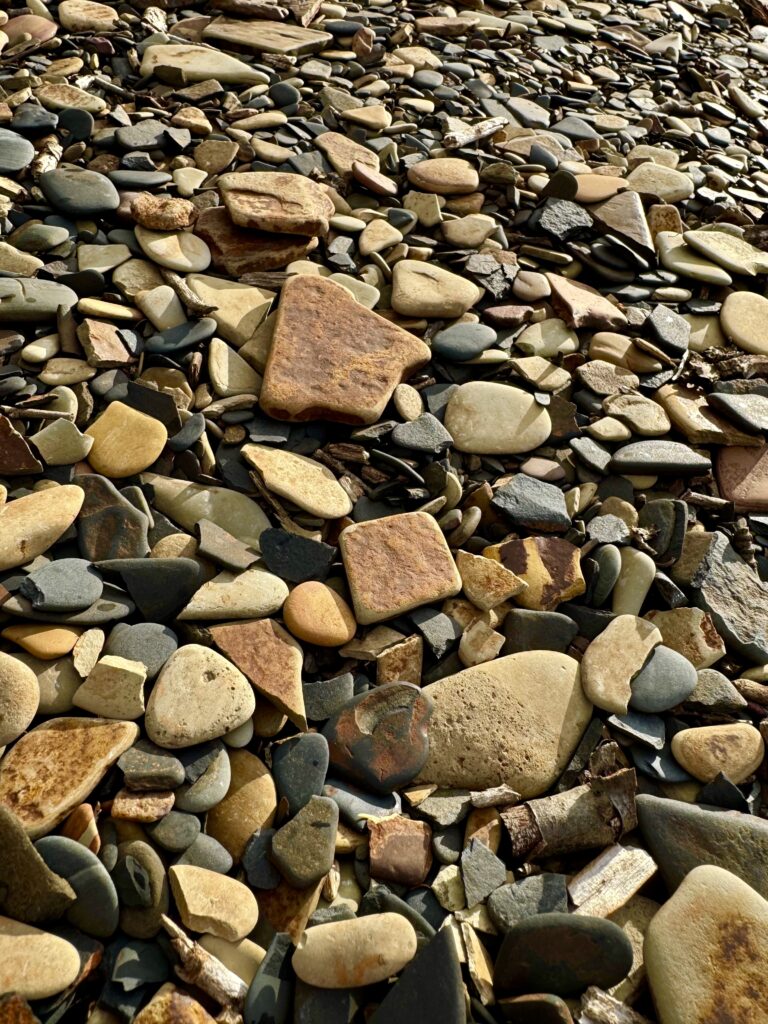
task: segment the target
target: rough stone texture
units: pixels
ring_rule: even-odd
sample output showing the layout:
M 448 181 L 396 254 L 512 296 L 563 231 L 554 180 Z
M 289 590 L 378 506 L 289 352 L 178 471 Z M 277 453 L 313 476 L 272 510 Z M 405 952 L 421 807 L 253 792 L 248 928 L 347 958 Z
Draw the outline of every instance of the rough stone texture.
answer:
M 499 658 L 486 664 L 470 668 L 424 688 L 435 704 L 431 721 L 429 757 L 417 780 L 455 788 L 481 789 L 507 783 L 524 798 L 535 797 L 546 791 L 565 767 L 591 717 L 592 707 L 582 691 L 578 663 L 569 657 L 555 652 L 527 652 Z
M 334 212 L 334 206 L 327 194 L 318 184 L 301 175 L 276 172 L 243 172 L 223 175 L 219 180 L 222 196 L 230 216 L 236 225 L 261 231 L 306 236 L 326 235 L 328 231 L 328 221 Z

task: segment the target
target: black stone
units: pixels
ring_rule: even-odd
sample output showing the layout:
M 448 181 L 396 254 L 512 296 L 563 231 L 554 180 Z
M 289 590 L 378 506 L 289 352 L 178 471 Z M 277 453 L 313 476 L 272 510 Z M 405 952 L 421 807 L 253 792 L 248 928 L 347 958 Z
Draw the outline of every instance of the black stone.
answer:
M 298 583 L 310 580 L 326 580 L 337 555 L 336 547 L 277 528 L 269 528 L 262 533 L 259 539 L 262 558 L 269 571 L 290 582 Z
M 126 558 L 105 560 L 98 562 L 99 570 L 118 573 L 143 616 L 151 620 L 162 620 L 172 617 L 184 607 L 203 582 L 200 564 L 189 558 L 167 558 L 145 559 Z
M 511 480 L 496 491 L 491 501 L 492 507 L 503 514 L 512 526 L 545 532 L 560 532 L 570 528 L 571 520 L 567 512 L 563 493 L 558 487 L 519 472 Z
M 496 889 L 506 883 L 506 868 L 504 862 L 493 853 L 490 848 L 474 837 L 463 850 L 460 859 L 462 876 L 465 890 L 467 907 L 470 908 L 483 901 Z
M 285 933 L 277 933 L 272 940 L 262 961 L 248 989 L 243 1010 L 244 1024 L 289 1024 L 293 994 L 293 974 L 290 964 L 294 949 L 290 936 Z
M 288 803 L 288 814 L 293 815 L 307 804 L 311 797 L 322 793 L 329 762 L 328 745 L 324 735 L 316 733 L 307 733 L 290 738 L 274 747 L 272 755 L 272 771 L 279 796 L 285 798 Z
M 370 1024 L 451 1024 L 465 1024 L 464 993 L 461 970 L 456 953 L 455 943 L 446 929 L 437 933 L 405 968 L 400 975 L 370 1019 Z

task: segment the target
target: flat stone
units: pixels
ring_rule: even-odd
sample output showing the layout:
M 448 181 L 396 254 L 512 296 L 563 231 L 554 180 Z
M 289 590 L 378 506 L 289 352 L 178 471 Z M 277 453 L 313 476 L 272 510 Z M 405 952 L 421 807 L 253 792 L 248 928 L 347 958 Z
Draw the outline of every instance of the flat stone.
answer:
M 73 704 L 100 717 L 133 721 L 141 717 L 145 712 L 144 695 L 144 685 L 147 675 L 145 667 L 142 663 L 114 656 L 106 655 L 98 661 L 74 696 Z
M 427 944 L 423 945 L 412 961 L 404 968 L 395 984 L 388 989 L 383 1000 L 375 1010 L 371 1019 L 371 1024 L 395 1024 L 407 1020 L 418 1020 L 428 1024 L 462 1024 L 465 1013 L 461 972 L 455 944 L 449 932 L 447 928 L 439 932 Z
M 704 258 L 685 242 L 683 234 L 675 231 L 659 231 L 656 235 L 656 241 L 662 266 L 671 271 L 693 279 L 718 286 L 729 286 L 732 282 L 731 275 L 720 266 Z
M 22 136 L 5 128 L 0 128 L 0 174 L 15 174 L 25 169 L 30 164 L 36 152 L 31 142 Z
M 6 917 L 0 917 L 0 986 L 4 992 L 13 992 L 27 999 L 43 999 L 57 995 L 73 984 L 80 974 L 80 957 L 74 945 L 60 937 Z
M 294 275 L 283 288 L 260 398 L 261 408 L 276 419 L 300 420 L 321 418 L 350 423 L 372 423 L 379 419 L 396 386 L 429 358 L 429 349 L 412 335 L 355 301 L 346 289 L 322 278 L 308 275 Z
M 107 938 L 116 931 L 118 924 L 118 895 L 109 873 L 96 855 L 80 842 L 60 835 L 43 837 L 36 842 L 35 848 L 50 869 L 67 880 L 75 893 L 77 900 L 66 910 L 66 918 L 69 923 L 87 934 L 99 938 Z
M 317 183 L 300 175 L 277 172 L 246 172 L 223 175 L 219 180 L 222 197 L 234 225 L 259 231 L 304 236 L 325 236 L 329 229 L 328 221 L 334 213 L 334 206 L 326 191 Z
M 188 82 L 202 82 L 215 78 L 218 82 L 240 85 L 249 85 L 265 83 L 268 79 L 264 72 L 258 70 L 229 54 L 207 47 L 184 44 L 167 44 L 152 44 L 143 51 L 140 73 L 142 77 L 149 77 L 156 73 L 160 78 L 164 69 L 182 72 Z
M 527 918 L 517 924 L 506 934 L 496 961 L 494 976 L 495 991 L 507 994 L 523 990 L 546 991 L 563 996 L 576 995 L 592 985 L 607 989 L 625 978 L 632 964 L 633 956 L 631 944 L 622 929 L 611 921 L 586 915 L 548 913 Z M 551 956 L 553 947 L 559 951 L 556 959 Z
M 632 694 L 630 683 L 643 667 L 654 649 L 662 642 L 662 635 L 654 625 L 633 615 L 618 615 L 597 638 L 591 642 L 582 660 L 581 670 L 584 692 L 591 701 L 603 709 L 619 715 L 626 714 Z
M 214 267 L 238 279 L 246 274 L 280 269 L 297 260 L 302 260 L 317 248 L 318 242 L 316 237 L 296 234 L 278 234 L 271 232 L 251 230 L 237 226 L 231 218 L 228 210 L 221 207 L 212 207 L 202 211 L 196 222 L 195 233 L 204 240 L 211 252 Z M 292 178 L 297 175 L 285 175 Z M 240 178 L 242 174 L 233 176 Z
M 324 878 L 333 865 L 339 813 L 338 808 L 334 801 L 326 797 L 313 795 L 302 809 L 298 811 L 291 820 L 281 827 L 273 836 L 270 857 L 288 883 L 299 889 L 305 889 Z
M 221 736 L 245 722 L 255 711 L 255 700 L 252 688 L 243 674 L 219 654 L 197 644 L 189 644 L 176 650 L 165 664 L 150 695 L 147 705 L 145 725 L 149 738 L 160 746 L 168 748 L 188 747 Z
M 332 564 L 337 556 L 337 549 L 333 546 L 309 539 L 285 530 L 274 529 L 265 531 L 260 540 L 262 559 L 268 569 L 286 581 L 298 583 L 313 579 L 326 579 L 330 572 Z
M 371 876 L 379 881 L 396 883 L 409 886 L 418 886 L 424 883 L 432 865 L 432 831 L 426 822 L 400 817 L 377 822 L 369 821 L 369 855 Z
M 370 624 L 398 615 L 422 605 L 453 596 L 461 589 L 461 578 L 443 535 L 433 517 L 425 513 L 414 512 L 352 525 L 341 533 L 339 542 L 357 619 L 360 624 Z
M 346 601 L 330 587 L 318 581 L 307 581 L 294 588 L 288 596 L 283 607 L 284 622 L 290 632 L 300 640 L 322 647 L 337 647 L 346 644 L 354 637 L 357 627 L 355 617 Z
M 379 158 L 373 150 L 355 141 L 346 134 L 336 132 L 328 131 L 316 137 L 315 145 L 325 156 L 335 171 L 346 181 L 350 181 L 355 174 L 354 167 L 364 167 L 380 177 L 380 165 Z
M 705 726 L 680 730 L 672 739 L 672 753 L 680 765 L 693 776 L 703 782 L 711 782 L 721 771 L 737 786 L 753 774 L 762 763 L 765 751 L 763 739 L 759 731 L 752 724 L 736 723 L 734 724 Z
M 146 670 L 148 679 L 154 679 L 169 657 L 179 647 L 176 635 L 168 627 L 156 622 L 145 622 L 132 624 L 118 623 L 111 630 L 104 649 L 104 654 L 118 657 L 142 663 Z
M 661 644 L 654 649 L 645 665 L 631 681 L 631 691 L 630 706 L 635 710 L 652 714 L 669 710 L 686 700 L 695 689 L 697 682 L 696 670 L 689 660 L 679 653 Z
M 40 174 L 39 185 L 46 199 L 63 215 L 79 218 L 97 216 L 114 211 L 119 205 L 119 193 L 108 177 L 96 171 L 68 164 Z
M 285 582 L 257 565 L 241 573 L 222 572 L 201 586 L 193 595 L 177 618 L 183 621 L 192 620 L 245 619 L 268 616 L 280 610 L 288 595 L 288 589 Z
M 31 842 L 18 819 L 6 806 L 0 808 L 0 869 L 3 879 L 3 890 L 0 896 L 0 909 L 4 915 L 12 915 L 15 920 L 32 924 L 60 917 L 75 900 L 75 891 L 66 879 L 49 868 Z
M 551 431 L 551 420 L 545 407 L 538 405 L 532 395 L 517 388 L 494 382 L 474 381 L 463 385 L 451 396 L 446 410 L 445 425 L 459 450 L 479 454 L 514 454 L 535 449 L 545 442 Z
M 147 740 L 141 739 L 118 759 L 118 766 L 124 775 L 126 785 L 131 789 L 141 790 L 176 789 L 185 779 L 184 767 L 180 760 Z
M 350 778 L 372 793 L 390 793 L 411 781 L 424 766 L 429 746 L 428 732 L 432 706 L 429 694 L 410 684 L 394 682 L 384 684 L 354 697 L 329 718 L 323 729 L 323 734 L 328 742 L 330 762 L 335 771 Z
M 167 440 L 167 430 L 161 422 L 117 401 L 111 403 L 86 431 L 87 436 L 93 437 L 93 444 L 89 453 L 89 461 L 95 471 L 109 478 L 117 478 L 134 475 L 148 468 L 160 455 Z
M 388 912 L 316 926 L 307 930 L 299 941 L 291 961 L 294 972 L 303 981 L 321 988 L 353 988 L 375 983 L 397 973 L 415 957 L 417 948 L 416 935 L 412 925 L 402 915 Z
M 292 737 L 273 748 L 272 766 L 275 782 L 279 795 L 287 800 L 290 814 L 294 814 L 309 802 L 310 797 L 321 795 L 329 761 L 328 743 L 324 736 L 318 733 L 308 733 Z
M 742 238 L 729 232 L 715 230 L 700 229 L 691 231 L 685 231 L 683 236 L 687 244 L 706 257 L 733 273 L 750 276 L 765 273 L 768 268 L 768 254 L 747 242 Z
M 136 224 L 135 231 L 136 239 L 146 256 L 162 267 L 184 273 L 206 271 L 211 261 L 210 251 L 204 241 L 196 235 L 186 232 L 153 231 Z
M 613 455 L 610 466 L 612 471 L 623 474 L 667 474 L 696 475 L 705 473 L 712 467 L 709 458 L 694 451 L 686 445 L 674 441 L 664 440 L 647 440 L 633 443 L 618 449 Z
M 328 519 L 340 518 L 349 514 L 352 508 L 352 501 L 328 468 L 307 457 L 262 445 L 248 444 L 241 449 L 241 456 L 257 469 L 268 488 L 310 514 Z
M 81 718 L 58 718 L 43 723 L 24 735 L 5 756 L 0 766 L 0 803 L 15 813 L 29 836 L 34 839 L 48 833 L 90 794 L 107 770 L 138 736 L 138 727 L 133 723 Z
M 761 818 L 733 811 L 724 811 L 647 794 L 637 796 L 638 819 L 643 839 L 657 863 L 669 891 L 676 890 L 692 869 L 703 864 L 711 864 L 727 870 L 742 879 L 765 898 L 768 891 L 768 879 L 764 870 L 765 854 L 768 849 L 768 824 Z
M 206 41 L 218 41 L 228 45 L 235 44 L 261 53 L 290 54 L 301 54 L 314 52 L 323 48 L 334 39 L 329 33 L 284 23 L 229 19 L 224 17 L 213 18 L 201 33 Z
M 414 187 L 423 192 L 445 195 L 457 195 L 477 192 L 479 181 L 478 173 L 468 161 L 452 157 L 426 159 L 414 164 L 408 170 L 408 180 Z
M 456 564 L 461 576 L 464 594 L 477 607 L 484 611 L 488 610 L 516 595 L 526 588 L 524 582 L 498 562 L 480 555 L 475 555 L 465 551 L 458 551 L 456 555 Z
M 222 844 L 236 861 L 240 860 L 248 840 L 257 829 L 268 828 L 272 825 L 277 807 L 277 796 L 272 776 L 262 761 L 246 750 L 231 750 L 229 754 L 231 769 L 231 782 L 225 798 L 209 811 L 206 824 L 207 833 Z
M 275 293 L 249 285 L 203 274 L 191 274 L 186 277 L 186 282 L 196 297 L 204 304 L 217 307 L 212 311 L 211 316 L 218 333 L 227 341 L 239 348 L 252 337 L 270 310 Z
M 720 313 L 720 324 L 725 336 L 745 352 L 765 355 L 768 354 L 768 341 L 766 341 L 762 327 L 768 314 L 768 299 L 756 293 L 747 290 L 730 292 L 722 306 Z
M 582 691 L 578 664 L 561 653 L 536 651 L 510 655 L 463 671 L 425 687 L 423 692 L 433 700 L 434 707 L 429 730 L 429 755 L 417 781 L 448 787 L 481 789 L 507 784 L 527 799 L 544 793 L 562 772 L 591 717 L 591 705 Z M 464 753 L 460 761 L 455 756 L 457 741 Z
M 18 738 L 29 726 L 37 713 L 40 700 L 40 692 L 37 678 L 34 672 L 22 661 L 10 654 L 0 653 L 0 746 L 4 746 Z
M 484 556 L 495 559 L 526 583 L 526 589 L 516 595 L 516 601 L 521 607 L 536 611 L 552 611 L 560 604 L 584 593 L 586 585 L 581 569 L 579 549 L 567 541 L 555 537 L 534 536 L 521 540 L 513 540 L 483 549 Z
M 258 693 L 262 694 L 285 714 L 301 729 L 306 729 L 306 720 L 301 682 L 302 652 L 300 645 L 276 622 L 269 618 L 247 622 L 228 623 L 211 627 L 210 632 L 214 642 L 227 658 L 245 674 Z
M 768 903 L 745 883 L 721 867 L 704 865 L 693 869 L 673 896 L 657 913 L 648 927 L 644 947 L 644 955 L 649 984 L 661 1019 L 667 1024 L 705 1024 L 725 1015 L 731 1015 L 747 1024 L 758 1020 L 758 1008 L 766 995 L 765 937 L 768 932 Z M 727 969 L 714 974 L 708 964 L 727 964 Z
M 68 558 L 54 561 L 26 577 L 19 588 L 22 595 L 31 601 L 34 607 L 46 611 L 77 611 L 88 607 L 101 596 L 104 583 L 87 560 Z
M 495 492 L 491 504 L 511 525 L 515 529 L 523 528 L 547 533 L 564 531 L 570 527 L 571 519 L 566 509 L 565 498 L 560 488 L 522 473 L 518 473 L 514 477 Z
M 472 282 L 439 266 L 414 260 L 404 259 L 395 264 L 392 287 L 392 308 L 398 313 L 405 317 L 449 318 L 460 317 L 479 300 L 481 293 L 479 288 Z
M 199 519 L 209 519 L 244 543 L 258 550 L 258 539 L 262 531 L 270 526 L 269 521 L 259 505 L 246 496 L 223 487 L 205 486 L 151 473 L 143 473 L 141 481 L 152 486 L 152 505 L 159 511 L 168 516 L 185 529 L 192 532 Z
M 694 189 L 693 182 L 689 175 L 654 162 L 641 163 L 630 172 L 625 179 L 628 188 L 643 195 L 655 197 L 663 203 L 676 203 L 686 199 L 693 195 Z
M 505 933 L 521 921 L 543 913 L 566 913 L 568 908 L 567 876 L 560 874 L 545 872 L 510 884 L 502 884 L 489 895 L 487 904 L 490 917 L 499 930 Z
M 258 919 L 258 905 L 254 896 L 245 884 L 220 873 L 189 865 L 174 865 L 169 870 L 169 879 L 174 898 L 183 924 L 188 928 L 199 932 L 203 931 L 231 941 L 237 941 L 245 937 L 254 927 Z
M 70 308 L 76 304 L 78 300 L 75 292 L 65 285 L 56 282 L 31 278 L 0 278 L 0 323 L 39 323 L 54 319 L 60 306 Z M 50 383 L 64 383 L 57 380 Z

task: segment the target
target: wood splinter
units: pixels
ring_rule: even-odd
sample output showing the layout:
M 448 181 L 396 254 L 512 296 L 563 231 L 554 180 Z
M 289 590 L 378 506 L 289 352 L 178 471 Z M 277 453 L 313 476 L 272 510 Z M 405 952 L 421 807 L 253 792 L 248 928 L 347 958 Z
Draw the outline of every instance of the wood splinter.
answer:
M 222 1010 L 216 1019 L 222 1024 L 243 1024 L 242 1010 L 248 988 L 244 982 L 218 959 L 193 940 L 189 938 L 181 928 L 166 915 L 161 915 L 161 923 L 171 940 L 171 944 L 182 962 L 175 969 L 180 979 L 199 988 L 222 1006 Z

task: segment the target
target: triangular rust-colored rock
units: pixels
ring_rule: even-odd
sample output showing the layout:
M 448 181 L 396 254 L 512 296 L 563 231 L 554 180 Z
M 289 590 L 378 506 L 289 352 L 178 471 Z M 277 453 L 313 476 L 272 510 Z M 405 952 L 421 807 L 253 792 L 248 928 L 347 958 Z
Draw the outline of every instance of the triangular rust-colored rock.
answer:
M 266 368 L 260 399 L 262 409 L 276 419 L 298 421 L 313 419 L 324 419 L 353 424 L 370 424 L 379 419 L 396 386 L 429 360 L 430 349 L 413 335 L 358 303 L 346 289 L 335 283 L 316 276 L 296 275 L 288 280 L 282 291 L 272 346 Z
M 558 274 L 546 273 L 552 292 L 550 301 L 555 311 L 565 322 L 568 326 L 577 329 L 590 327 L 599 330 L 608 330 L 626 325 L 627 319 L 620 309 L 593 288 L 579 281 L 568 279 Z
M 10 419 L 0 414 L 0 476 L 12 476 L 42 473 L 43 466 L 34 455 L 22 434 L 15 429 Z
M 228 623 L 211 627 L 210 633 L 218 649 L 243 672 L 257 691 L 268 699 L 300 729 L 307 730 L 307 724 L 301 679 L 303 656 L 302 648 L 294 638 L 274 620 L 267 619 Z

